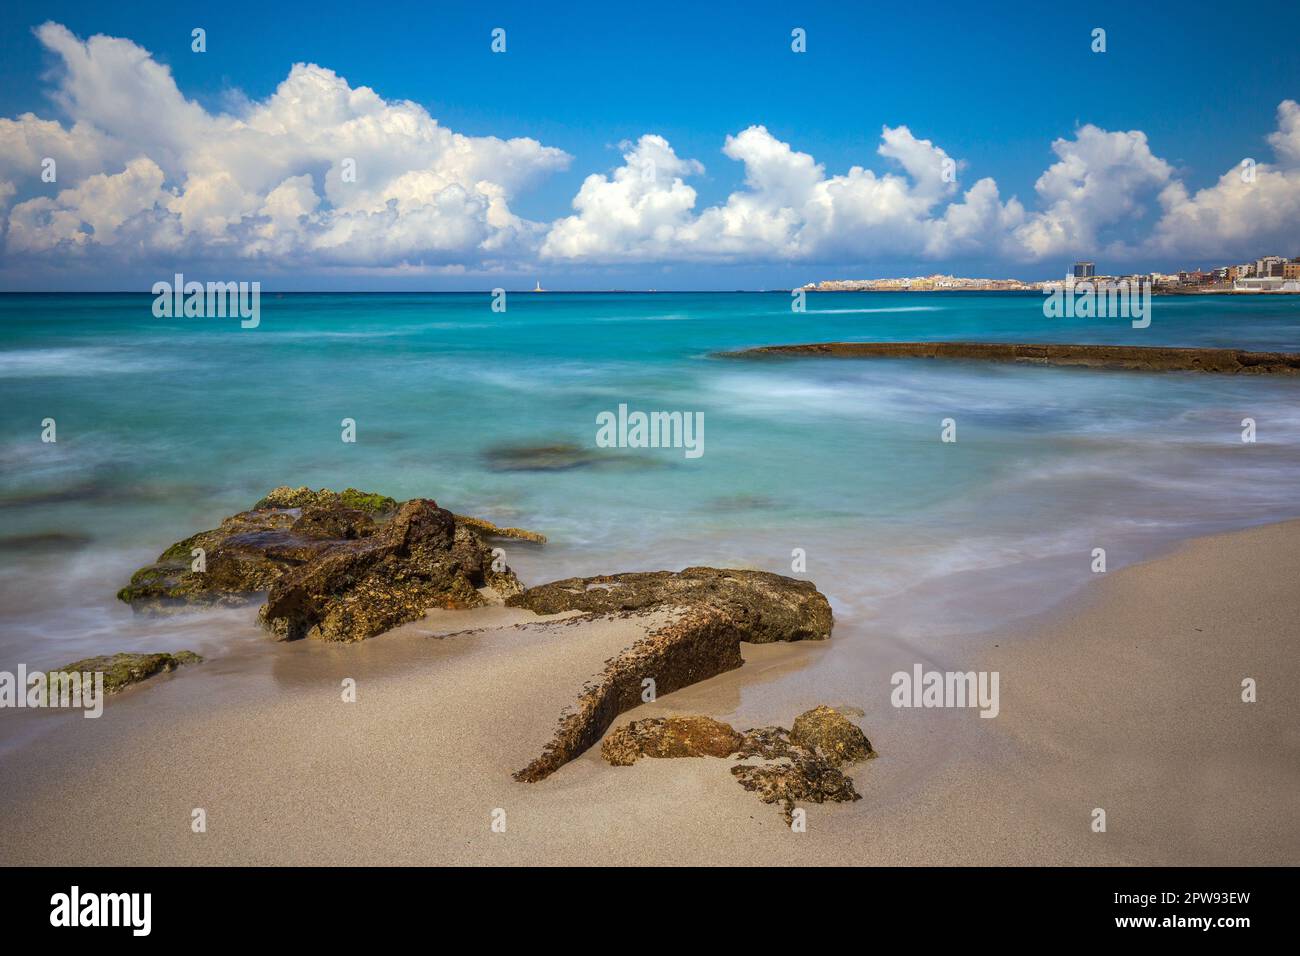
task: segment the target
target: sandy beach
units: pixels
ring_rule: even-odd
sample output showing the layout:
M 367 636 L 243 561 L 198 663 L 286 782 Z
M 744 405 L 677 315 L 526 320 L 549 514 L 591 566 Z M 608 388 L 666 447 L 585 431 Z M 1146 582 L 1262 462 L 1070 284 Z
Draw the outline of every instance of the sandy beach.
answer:
M 746 665 L 627 712 L 614 723 L 656 715 L 707 714 L 741 728 L 789 721 L 817 703 L 854 709 L 881 757 L 850 769 L 862 801 L 807 806 L 807 833 L 792 833 L 778 810 L 737 785 L 724 758 L 643 759 L 630 767 L 609 767 L 594 747 L 540 783 L 517 783 L 510 775 L 536 756 L 588 677 L 663 616 L 577 621 L 510 608 L 441 612 L 360 644 L 244 642 L 233 653 L 151 680 L 110 700 L 99 721 L 65 713 L 7 712 L 36 732 L 0 757 L 4 864 L 1294 864 L 1300 857 L 1300 669 L 1294 625 L 1300 605 L 1300 521 L 1194 540 L 1155 560 L 1097 576 L 1072 600 L 1009 634 L 968 633 L 948 642 L 948 659 L 928 662 L 888 628 L 889 615 L 867 622 L 838 619 L 830 642 L 741 646 Z M 1000 714 L 988 720 L 969 709 L 895 709 L 889 702 L 889 674 L 918 662 L 1001 674 Z M 863 664 L 851 683 L 806 681 L 837 652 Z M 1241 682 L 1258 681 L 1258 702 L 1241 702 Z M 1091 831 L 1094 807 L 1107 811 L 1106 833 Z M 191 832 L 193 809 L 206 810 L 207 832 Z M 357 702 L 342 700 L 341 681 L 356 679 Z M 490 828 L 497 809 L 505 810 L 505 833 Z

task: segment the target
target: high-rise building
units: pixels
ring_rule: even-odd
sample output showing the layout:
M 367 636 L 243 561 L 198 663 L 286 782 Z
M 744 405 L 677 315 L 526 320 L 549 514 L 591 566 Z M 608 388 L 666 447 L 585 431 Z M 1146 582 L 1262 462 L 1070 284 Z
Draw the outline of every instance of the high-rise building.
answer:
M 1091 262 L 1076 262 L 1073 267 L 1073 278 L 1080 279 L 1093 278 L 1095 275 L 1095 263 Z
M 1283 266 L 1286 261 L 1283 257 L 1277 256 L 1266 256 L 1255 261 L 1255 277 L 1281 277 L 1283 273 Z

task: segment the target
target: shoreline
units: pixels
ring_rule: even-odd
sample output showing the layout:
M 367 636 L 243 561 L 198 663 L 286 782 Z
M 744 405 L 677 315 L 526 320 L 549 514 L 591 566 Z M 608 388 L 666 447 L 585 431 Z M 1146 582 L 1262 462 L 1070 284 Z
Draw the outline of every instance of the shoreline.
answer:
M 1300 807 L 1300 712 L 1283 690 L 1300 677 L 1289 629 L 1300 606 L 1300 520 L 1186 541 L 1164 556 L 1103 575 L 1060 606 L 1007 632 L 954 640 L 930 667 L 997 669 L 1002 675 L 1001 716 L 985 721 L 971 711 L 894 709 L 888 703 L 888 674 L 920 658 L 910 642 L 869 621 L 841 620 L 825 644 L 741 645 L 745 665 L 626 712 L 612 726 L 643 717 L 700 713 L 744 727 L 789 720 L 818 703 L 854 709 L 882 757 L 855 771 L 861 802 L 808 806 L 808 833 L 792 834 L 776 811 L 737 786 L 722 759 L 642 759 L 632 767 L 610 767 L 593 747 L 540 783 L 518 784 L 509 774 L 534 756 L 586 679 L 649 623 L 632 618 L 570 623 L 507 607 L 436 613 L 358 645 L 254 645 L 126 692 L 109 702 L 101 721 L 50 713 L 40 738 L 0 755 L 8 790 L 0 818 L 11 838 L 0 863 L 782 863 L 1294 863 L 1300 839 L 1288 822 Z M 854 696 L 813 677 L 846 657 L 861 666 Z M 1236 700 L 1242 675 L 1261 681 L 1257 704 Z M 337 688 L 345 676 L 357 680 L 358 702 L 342 704 Z M 1091 833 L 1089 812 L 1107 807 L 1109 832 Z M 498 807 L 508 813 L 507 833 L 491 833 L 488 816 Z M 190 811 L 207 810 L 208 833 L 190 832 Z M 780 701 L 763 692 L 783 678 Z

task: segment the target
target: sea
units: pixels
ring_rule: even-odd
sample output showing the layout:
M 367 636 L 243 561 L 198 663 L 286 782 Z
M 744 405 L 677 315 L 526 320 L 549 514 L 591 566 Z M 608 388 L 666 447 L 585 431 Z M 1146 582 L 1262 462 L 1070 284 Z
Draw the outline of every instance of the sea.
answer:
M 250 609 L 202 610 L 160 617 L 135 614 L 114 592 L 169 545 L 248 507 L 274 486 L 351 487 L 404 499 L 422 495 L 454 511 L 547 534 L 544 549 L 504 541 L 507 561 L 528 585 L 573 575 L 708 565 L 766 569 L 812 580 L 831 600 L 845 641 L 908 641 L 932 656 L 952 634 L 997 634 L 1068 599 L 1094 578 L 1166 551 L 1186 538 L 1300 516 L 1300 377 L 1124 372 L 927 360 L 735 359 L 718 353 L 765 345 L 825 341 L 1009 341 L 1300 349 L 1300 297 L 1157 296 L 1147 329 L 1118 318 L 1045 318 L 1042 296 L 1031 293 L 810 293 L 801 313 L 783 293 L 520 293 L 506 294 L 262 294 L 257 328 L 242 328 L 237 318 L 156 318 L 151 295 L 130 294 L 7 294 L 0 303 L 0 669 L 54 667 L 97 653 L 191 648 L 217 657 L 234 644 L 267 640 Z M 597 440 L 601 415 L 679 411 L 704 424 L 697 457 L 680 447 L 608 447 Z

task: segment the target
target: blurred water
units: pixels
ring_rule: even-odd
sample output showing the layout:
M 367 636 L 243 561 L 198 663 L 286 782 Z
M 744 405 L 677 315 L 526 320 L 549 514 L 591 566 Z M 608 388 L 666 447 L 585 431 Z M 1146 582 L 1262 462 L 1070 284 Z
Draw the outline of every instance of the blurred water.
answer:
M 546 532 L 554 543 L 543 551 L 510 550 L 509 559 L 529 584 L 569 574 L 715 563 L 790 571 L 791 549 L 806 550 L 809 576 L 832 597 L 839 615 L 869 615 L 884 597 L 928 581 L 959 582 L 966 571 L 989 570 L 1026 597 L 980 613 L 983 626 L 1047 605 L 1087 578 L 1092 547 L 1107 547 L 1112 568 L 1185 536 L 1300 514 L 1300 381 L 1280 378 L 1126 373 L 895 360 L 742 362 L 711 357 L 718 350 L 800 341 L 966 339 L 1300 348 L 1300 303 L 1285 297 L 1156 298 L 1151 328 L 1134 331 L 1125 320 L 1044 320 L 1038 295 L 813 294 L 805 314 L 791 313 L 789 294 L 517 294 L 495 314 L 488 294 L 265 295 L 257 330 L 227 319 L 156 319 L 145 295 L 0 295 L 0 568 L 0 667 L 57 665 L 88 653 L 257 639 L 251 612 L 151 620 L 135 616 L 112 597 L 131 572 L 172 542 L 249 505 L 274 485 L 353 486 L 398 497 L 428 496 L 455 510 Z M 595 447 L 596 415 L 624 403 L 633 409 L 704 412 L 705 455 L 689 461 L 678 448 L 616 452 Z M 527 458 L 513 447 L 571 443 L 579 453 L 565 470 L 502 470 Z M 942 621 L 921 607 L 907 627 L 935 635 L 955 626 L 950 601 Z M 939 442 L 940 419 L 958 421 L 958 443 Z M 40 442 L 41 420 L 57 419 L 58 444 Z M 1258 443 L 1240 442 L 1244 417 L 1258 421 Z M 339 440 L 344 417 L 357 420 L 357 444 Z

